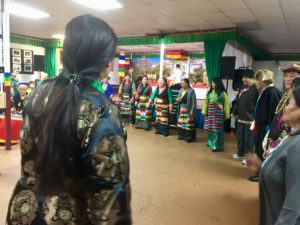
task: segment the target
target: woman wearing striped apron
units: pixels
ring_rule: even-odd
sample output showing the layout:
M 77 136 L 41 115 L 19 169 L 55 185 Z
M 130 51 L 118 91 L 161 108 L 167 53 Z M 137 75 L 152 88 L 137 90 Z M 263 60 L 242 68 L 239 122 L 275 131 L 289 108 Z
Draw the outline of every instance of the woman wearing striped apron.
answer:
M 142 84 L 140 84 L 137 90 L 136 97 L 136 116 L 135 127 L 145 129 L 145 131 L 146 131 L 150 130 L 151 126 L 152 114 L 152 109 L 150 104 L 149 103 L 150 97 L 152 93 L 152 88 L 148 83 L 148 79 L 145 75 L 142 80 Z
M 156 108 L 156 130 L 155 134 L 157 134 L 164 135 L 166 138 L 169 134 L 169 111 L 171 111 L 173 106 L 172 103 L 173 102 L 172 97 L 171 91 L 168 87 L 166 78 L 161 78 L 159 81 L 158 86 L 153 93 L 150 99 L 150 104 L 154 103 Z
M 121 85 L 120 86 L 119 91 L 119 95 L 121 99 L 120 111 L 121 119 L 122 119 L 124 123 L 129 123 L 132 125 L 134 122 L 134 104 L 133 106 L 134 101 L 134 97 L 136 93 L 136 89 L 134 84 L 135 83 L 131 82 L 131 78 L 130 74 L 126 74 L 125 78 Z
M 194 89 L 190 87 L 190 84 L 188 79 L 183 79 L 181 83 L 182 88 L 180 91 L 176 101 L 178 102 L 179 106 L 179 113 L 177 125 L 179 129 L 179 135 L 178 139 L 184 140 L 189 143 L 196 139 L 195 119 L 196 113 L 196 106 L 197 102 L 196 99 L 196 95 Z
M 212 81 L 212 85 L 206 97 L 205 101 L 203 105 L 202 113 L 205 117 L 204 122 L 204 129 L 208 131 L 208 147 L 213 151 L 222 151 L 224 147 L 224 120 L 230 118 L 230 109 L 228 97 L 221 79 L 219 78 L 214 78 Z

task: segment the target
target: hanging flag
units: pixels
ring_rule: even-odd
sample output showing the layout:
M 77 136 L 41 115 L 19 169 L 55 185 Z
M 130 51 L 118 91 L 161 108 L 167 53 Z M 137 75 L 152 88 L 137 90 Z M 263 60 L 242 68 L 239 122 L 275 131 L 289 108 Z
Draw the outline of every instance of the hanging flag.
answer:
M 10 73 L 4 73 L 4 86 L 9 87 L 11 86 L 11 82 Z
M 118 76 L 121 77 L 125 77 L 125 52 L 120 52 L 119 61 L 119 65 Z

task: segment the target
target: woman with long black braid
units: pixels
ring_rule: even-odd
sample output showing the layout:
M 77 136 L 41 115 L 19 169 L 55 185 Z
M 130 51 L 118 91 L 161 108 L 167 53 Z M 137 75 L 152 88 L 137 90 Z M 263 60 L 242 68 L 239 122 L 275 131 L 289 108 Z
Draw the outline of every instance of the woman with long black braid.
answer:
M 75 17 L 66 27 L 63 53 L 62 57 L 64 68 L 57 78 L 44 81 L 31 96 L 25 110 L 24 121 L 21 132 L 22 175 L 16 186 L 9 204 L 7 219 L 7 224 L 48 225 L 62 224 L 85 225 L 103 224 L 108 225 L 118 224 L 131 225 L 129 166 L 126 144 L 126 134 L 120 121 L 117 108 L 107 99 L 99 82 L 103 78 L 107 77 L 109 70 L 108 65 L 113 58 L 116 50 L 117 38 L 110 26 L 102 20 L 90 15 Z

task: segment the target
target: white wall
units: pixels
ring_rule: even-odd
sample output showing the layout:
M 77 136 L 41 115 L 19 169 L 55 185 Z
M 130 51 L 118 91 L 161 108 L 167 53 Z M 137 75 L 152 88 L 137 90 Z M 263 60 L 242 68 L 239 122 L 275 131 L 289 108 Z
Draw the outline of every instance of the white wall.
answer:
M 270 70 L 274 72 L 275 80 L 274 85 L 281 90 L 283 90 L 283 72 L 279 70 L 281 69 L 279 68 L 285 68 L 290 66 L 293 62 L 294 61 L 254 61 L 253 64 L 253 68 L 255 71 L 261 69 L 266 69 Z
M 33 55 L 45 55 L 45 48 L 43 47 L 38 47 L 29 45 L 25 45 L 12 43 L 10 44 L 10 48 L 13 48 L 25 50 L 29 50 L 33 51 Z M 36 79 L 40 79 L 40 76 L 43 76 L 43 74 L 40 74 L 40 72 L 35 71 L 34 74 L 18 74 L 18 79 L 20 83 L 26 83 L 30 81 L 34 81 Z

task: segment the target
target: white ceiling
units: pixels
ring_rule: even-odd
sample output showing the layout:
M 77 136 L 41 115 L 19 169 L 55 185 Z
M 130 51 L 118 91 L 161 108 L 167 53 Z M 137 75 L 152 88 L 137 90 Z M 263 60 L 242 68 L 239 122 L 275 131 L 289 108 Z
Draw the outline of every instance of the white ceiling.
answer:
M 114 29 L 118 36 L 138 36 L 149 34 L 157 33 L 161 31 L 170 32 L 194 31 L 237 27 L 251 39 L 255 43 L 267 51 L 273 53 L 300 53 L 300 0 L 118 0 L 123 4 L 124 8 L 104 12 L 98 11 L 80 6 L 69 0 L 12 0 L 12 2 L 18 2 L 26 4 L 45 11 L 51 15 L 49 18 L 38 21 L 11 16 L 11 33 L 41 38 L 49 39 L 53 34 L 62 33 L 67 22 L 72 18 L 81 14 L 90 13 L 99 16 L 108 22 Z

